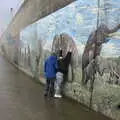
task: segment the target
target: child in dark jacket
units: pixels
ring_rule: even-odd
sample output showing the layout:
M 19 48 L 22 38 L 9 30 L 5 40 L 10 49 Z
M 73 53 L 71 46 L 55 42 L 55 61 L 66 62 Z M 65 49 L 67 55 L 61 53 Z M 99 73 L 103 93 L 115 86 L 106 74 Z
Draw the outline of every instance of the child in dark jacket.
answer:
M 69 51 L 68 52 L 66 56 L 64 57 L 62 57 L 62 51 L 60 48 L 59 55 L 57 62 L 58 67 L 57 68 L 56 80 L 55 93 L 54 97 L 57 98 L 61 98 L 62 97 L 61 92 L 61 87 L 63 80 L 64 75 L 67 75 L 68 71 L 68 69 L 71 59 L 71 53 L 72 55 L 71 50 Z
M 57 65 L 57 55 L 56 57 L 55 53 L 54 53 L 46 59 L 44 66 L 44 70 L 46 79 L 45 92 L 44 96 L 46 96 L 50 95 L 52 97 L 54 94 L 54 83 L 56 79 Z

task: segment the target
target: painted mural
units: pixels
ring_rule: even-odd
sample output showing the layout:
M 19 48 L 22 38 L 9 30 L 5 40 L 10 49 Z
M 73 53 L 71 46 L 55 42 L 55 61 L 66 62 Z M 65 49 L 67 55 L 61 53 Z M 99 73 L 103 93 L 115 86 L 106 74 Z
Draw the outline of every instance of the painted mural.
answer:
M 46 82 L 40 77 L 44 77 L 43 67 L 45 58 L 49 56 L 52 51 L 57 52 L 62 47 L 65 56 L 69 47 L 73 47 L 72 56 L 72 60 L 69 69 L 68 79 L 65 85 L 64 90 L 66 95 L 80 102 L 97 111 L 99 111 L 108 116 L 114 118 L 112 119 L 120 120 L 120 111 L 118 107 L 120 104 L 120 42 L 120 8 L 119 4 L 120 0 L 77 0 L 71 4 L 44 18 L 30 25 L 22 30 L 20 34 L 20 38 L 18 46 L 11 44 L 7 42 L 9 50 L 6 50 L 3 46 L 3 51 L 9 51 L 10 57 L 13 53 L 13 57 L 11 59 L 17 60 L 17 64 L 23 68 L 31 73 L 36 80 L 40 79 L 41 82 Z M 8 38 L 10 42 L 10 35 Z M 17 56 L 17 58 L 14 57 Z

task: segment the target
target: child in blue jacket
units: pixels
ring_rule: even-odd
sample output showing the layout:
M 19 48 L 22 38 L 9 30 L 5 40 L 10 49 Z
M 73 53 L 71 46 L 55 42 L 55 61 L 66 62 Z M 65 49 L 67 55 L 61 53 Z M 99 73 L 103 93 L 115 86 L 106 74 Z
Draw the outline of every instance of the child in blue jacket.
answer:
M 44 96 L 46 96 L 50 95 L 52 98 L 54 95 L 54 83 L 56 79 L 57 65 L 57 57 L 55 53 L 52 53 L 51 56 L 48 57 L 45 62 L 44 66 L 44 70 L 46 79 L 45 92 Z

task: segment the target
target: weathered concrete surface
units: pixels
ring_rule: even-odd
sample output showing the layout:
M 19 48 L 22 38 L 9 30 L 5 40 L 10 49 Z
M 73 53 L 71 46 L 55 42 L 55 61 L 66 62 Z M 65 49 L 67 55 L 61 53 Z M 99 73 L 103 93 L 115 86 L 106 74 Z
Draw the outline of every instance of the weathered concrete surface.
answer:
M 28 77 L 23 74 L 6 61 L 5 59 L 0 56 L 0 103 L 0 119 L 3 120 L 75 120 L 111 120 L 106 117 L 103 116 L 98 113 L 92 111 L 88 111 L 87 109 L 73 101 L 65 99 L 58 100 L 52 99 L 45 99 L 43 96 L 43 87 L 39 84 L 37 84 Z
M 25 2 L 24 2 L 14 18 L 13 19 L 11 23 L 8 27 L 9 28 L 5 31 L 7 31 L 11 33 L 13 37 L 19 36 L 19 34 L 20 30 L 32 23 L 49 14 L 61 8 L 74 1 L 76 0 L 25 0 Z M 4 34 L 3 35 L 4 37 Z

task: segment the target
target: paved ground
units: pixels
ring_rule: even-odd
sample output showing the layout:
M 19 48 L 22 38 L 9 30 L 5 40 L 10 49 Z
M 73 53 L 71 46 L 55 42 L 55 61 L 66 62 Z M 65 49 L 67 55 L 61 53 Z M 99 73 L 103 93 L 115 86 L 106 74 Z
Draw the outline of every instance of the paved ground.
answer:
M 0 56 L 0 120 L 111 120 L 106 117 L 101 115 L 100 114 L 95 112 L 89 111 L 85 108 L 79 104 L 73 101 L 66 99 L 57 100 L 53 99 L 45 99 L 43 96 L 43 87 L 39 84 L 36 83 L 28 77 L 19 71 L 5 60 L 5 59 Z

